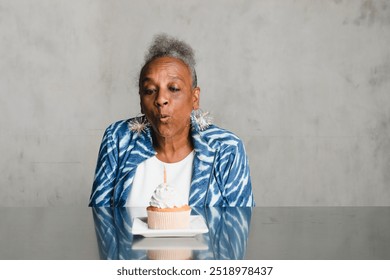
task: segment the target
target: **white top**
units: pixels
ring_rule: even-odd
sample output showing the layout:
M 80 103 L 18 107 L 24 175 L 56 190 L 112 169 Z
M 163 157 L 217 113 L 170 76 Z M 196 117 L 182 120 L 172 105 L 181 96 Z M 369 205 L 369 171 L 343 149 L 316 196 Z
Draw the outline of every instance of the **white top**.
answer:
M 125 206 L 132 207 L 145 207 L 149 206 L 150 199 L 157 186 L 164 182 L 164 165 L 166 169 L 167 184 L 168 184 L 175 188 L 179 195 L 188 202 L 193 167 L 194 151 L 192 151 L 186 158 L 176 163 L 166 163 L 161 161 L 155 156 L 148 159 L 142 163 L 137 167 L 132 187 Z

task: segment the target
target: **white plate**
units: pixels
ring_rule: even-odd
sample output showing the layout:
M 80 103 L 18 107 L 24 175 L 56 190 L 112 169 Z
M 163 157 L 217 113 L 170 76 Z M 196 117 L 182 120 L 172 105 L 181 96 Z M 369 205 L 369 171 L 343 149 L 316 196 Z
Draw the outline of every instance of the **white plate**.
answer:
M 159 230 L 157 229 L 149 229 L 147 223 L 147 217 L 142 217 L 134 218 L 132 230 L 132 235 L 141 235 L 145 237 L 189 237 L 208 232 L 208 229 L 202 217 L 197 215 L 195 216 L 190 216 L 190 225 L 188 229 Z
M 198 235 L 194 237 L 183 237 L 179 238 L 175 237 L 155 238 L 142 238 L 135 241 L 132 245 L 132 250 L 175 250 L 179 249 L 202 250 L 207 250 L 208 246 L 203 239 L 202 235 Z

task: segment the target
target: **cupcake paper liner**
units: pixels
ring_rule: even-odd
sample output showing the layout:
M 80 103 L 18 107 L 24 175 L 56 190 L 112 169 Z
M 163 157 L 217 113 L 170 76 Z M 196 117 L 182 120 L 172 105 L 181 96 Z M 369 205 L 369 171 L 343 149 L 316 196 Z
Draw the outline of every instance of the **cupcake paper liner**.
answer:
M 185 211 L 164 212 L 154 211 L 147 211 L 148 217 L 148 227 L 151 229 L 186 229 L 189 227 L 190 215 L 190 209 Z

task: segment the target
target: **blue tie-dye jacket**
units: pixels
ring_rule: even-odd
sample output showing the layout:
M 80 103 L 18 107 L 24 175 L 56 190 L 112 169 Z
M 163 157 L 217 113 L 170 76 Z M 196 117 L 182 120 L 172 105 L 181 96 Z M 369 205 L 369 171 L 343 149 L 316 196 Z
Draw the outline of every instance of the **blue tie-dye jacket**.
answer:
M 209 126 L 206 130 L 200 131 L 196 123 L 192 122 L 191 134 L 195 153 L 193 165 L 193 170 L 189 200 L 190 206 L 253 206 L 254 204 L 248 161 L 242 141 L 232 133 L 213 125 Z M 138 165 L 147 159 L 156 155 L 152 141 L 151 128 L 149 127 L 139 134 L 130 130 L 129 125 L 130 119 L 116 122 L 109 126 L 105 131 L 99 153 L 94 181 L 90 198 L 89 206 L 112 206 L 117 207 L 124 206 L 131 190 L 134 177 Z

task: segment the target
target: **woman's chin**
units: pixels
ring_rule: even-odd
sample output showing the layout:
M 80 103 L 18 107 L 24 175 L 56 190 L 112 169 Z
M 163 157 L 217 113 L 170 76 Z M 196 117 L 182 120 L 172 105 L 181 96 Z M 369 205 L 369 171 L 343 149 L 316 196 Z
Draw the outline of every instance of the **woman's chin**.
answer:
M 155 129 L 154 131 L 157 136 L 165 138 L 170 138 L 174 136 L 171 130 L 165 127 L 166 128 L 160 128 L 162 127 Z
M 184 137 L 187 137 L 189 132 L 188 127 L 179 126 L 171 124 L 161 122 L 156 125 L 152 125 L 153 131 L 154 132 L 156 136 L 164 138 L 172 138 L 185 135 Z

